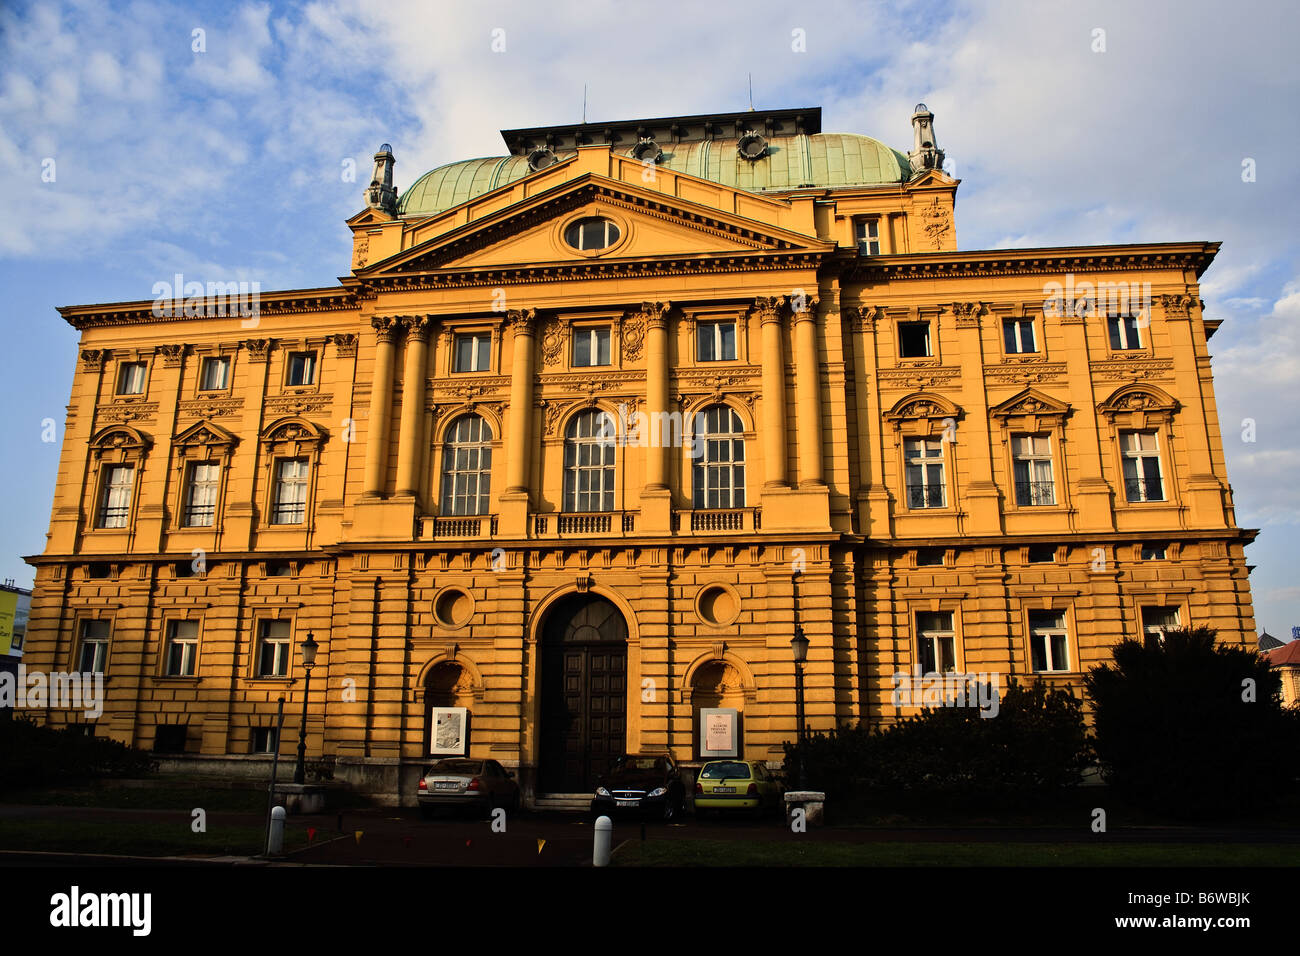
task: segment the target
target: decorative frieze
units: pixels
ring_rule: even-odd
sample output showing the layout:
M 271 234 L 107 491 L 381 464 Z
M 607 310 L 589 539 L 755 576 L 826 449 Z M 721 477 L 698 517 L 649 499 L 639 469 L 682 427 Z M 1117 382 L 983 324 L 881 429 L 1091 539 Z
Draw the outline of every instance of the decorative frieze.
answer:
M 205 398 L 201 399 L 182 401 L 178 403 L 178 417 L 192 417 L 206 419 L 233 415 L 242 410 L 244 403 L 243 398 Z

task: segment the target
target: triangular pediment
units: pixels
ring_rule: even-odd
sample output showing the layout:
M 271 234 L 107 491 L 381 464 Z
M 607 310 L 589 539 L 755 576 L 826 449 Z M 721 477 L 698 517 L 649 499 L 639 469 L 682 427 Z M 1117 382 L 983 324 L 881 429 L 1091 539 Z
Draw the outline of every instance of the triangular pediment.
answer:
M 196 423 L 188 427 L 173 439 L 173 444 L 180 446 L 218 446 L 235 444 L 238 440 L 231 432 L 214 423 L 205 420 Z
M 691 202 L 631 183 L 589 173 L 576 179 L 558 182 L 555 187 L 433 237 L 356 273 L 365 277 L 424 273 L 446 269 L 586 265 L 633 259 L 682 259 L 831 251 L 835 244 L 776 225 L 756 220 L 714 206 Z M 607 249 L 583 252 L 565 242 L 565 232 L 574 221 L 588 216 L 607 218 L 619 229 L 619 239 Z M 788 203 L 747 194 L 747 200 L 760 200 L 774 211 L 788 211 Z
M 1027 388 L 1010 398 L 991 408 L 989 412 L 990 416 L 996 418 L 1006 418 L 1014 416 L 1061 417 L 1070 413 L 1070 406 L 1034 388 Z

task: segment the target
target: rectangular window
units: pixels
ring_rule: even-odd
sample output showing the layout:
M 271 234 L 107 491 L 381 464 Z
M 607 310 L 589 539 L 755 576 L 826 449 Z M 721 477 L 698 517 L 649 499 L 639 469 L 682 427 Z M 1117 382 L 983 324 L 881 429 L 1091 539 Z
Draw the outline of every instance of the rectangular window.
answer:
M 256 754 L 273 754 L 277 749 L 276 728 L 272 726 L 252 728 L 250 752 Z
M 1052 459 L 1049 437 L 1045 435 L 1014 435 L 1013 439 L 1014 471 L 1017 506 L 1055 505 Z
M 271 520 L 271 524 L 295 524 L 304 522 L 307 497 L 308 471 L 309 464 L 306 458 L 280 459 L 276 465 L 276 473 Z
M 214 526 L 220 473 L 220 466 L 214 462 L 195 462 L 190 465 L 183 512 L 183 527 L 210 527 Z
M 1165 634 L 1168 630 L 1180 627 L 1179 608 L 1170 606 L 1143 606 L 1141 611 L 1144 639 L 1147 646 L 1163 643 Z
M 130 362 L 121 364 L 119 375 L 117 393 L 123 395 L 132 395 L 143 394 L 145 390 L 145 382 L 147 367 L 146 363 L 140 362 Z
M 97 528 L 123 528 L 127 527 L 133 489 L 134 465 L 112 465 L 105 470 L 96 524 Z
M 161 753 L 185 753 L 187 739 L 187 724 L 163 724 L 156 727 L 154 752 Z
M 946 506 L 944 475 L 944 455 L 942 442 L 938 439 L 909 438 L 905 440 L 905 465 L 908 508 L 941 508 Z
M 583 328 L 574 330 L 574 355 L 573 364 L 580 367 L 595 366 L 606 366 L 610 364 L 610 330 L 606 328 Z
M 879 255 L 881 250 L 879 235 L 879 220 L 874 218 L 863 218 L 855 221 L 855 238 L 860 255 Z
M 490 350 L 490 334 L 485 332 L 457 335 L 455 339 L 455 357 L 454 372 L 480 372 L 489 370 Z
M 1161 501 L 1165 500 L 1157 435 L 1155 431 L 1125 432 L 1120 433 L 1124 482 L 1127 502 Z
M 1020 318 L 1007 318 L 1003 319 L 1004 345 L 1006 354 L 1037 353 L 1037 349 L 1034 333 L 1034 323 L 1032 318 L 1024 317 Z
M 227 389 L 229 382 L 229 359 L 224 357 L 208 357 L 203 359 L 200 378 L 200 391 L 213 391 Z
M 736 326 L 734 322 L 700 322 L 697 327 L 697 360 L 702 362 L 711 361 L 734 361 L 736 357 Z
M 1030 545 L 1027 550 L 1027 559 L 1029 563 L 1054 563 L 1056 559 L 1056 554 L 1057 548 L 1053 545 Z
M 257 677 L 284 677 L 288 675 L 289 659 L 291 644 L 289 621 L 261 621 L 259 627 Z
M 1110 344 L 1111 350 L 1133 350 L 1142 348 L 1140 333 L 1137 316 L 1131 315 L 1112 315 L 1107 318 Z
M 919 662 L 922 674 L 951 672 L 956 670 L 955 647 L 952 612 L 926 612 L 917 614 L 917 626 L 919 638 Z
M 295 352 L 289 354 L 287 385 L 292 386 L 307 386 L 315 383 L 316 357 L 315 352 Z
M 1148 543 L 1141 546 L 1141 560 L 1167 560 L 1167 545 L 1163 543 Z
M 174 620 L 167 623 L 167 641 L 165 663 L 165 676 L 182 677 L 193 677 L 196 672 L 196 663 L 198 643 L 198 621 Z
M 78 657 L 78 670 L 83 673 L 101 673 L 105 672 L 110 633 L 110 622 L 106 620 L 91 619 L 82 621 Z
M 1032 667 L 1035 672 L 1069 671 L 1065 614 L 1057 611 L 1034 611 L 1029 613 L 1032 659 Z
M 931 356 L 930 323 L 926 322 L 911 322 L 899 323 L 898 327 L 899 331 L 900 356 L 904 358 L 914 358 Z
M 918 567 L 925 566 L 943 566 L 945 562 L 945 558 L 946 550 L 941 547 L 926 547 L 917 549 L 916 558 L 916 564 Z

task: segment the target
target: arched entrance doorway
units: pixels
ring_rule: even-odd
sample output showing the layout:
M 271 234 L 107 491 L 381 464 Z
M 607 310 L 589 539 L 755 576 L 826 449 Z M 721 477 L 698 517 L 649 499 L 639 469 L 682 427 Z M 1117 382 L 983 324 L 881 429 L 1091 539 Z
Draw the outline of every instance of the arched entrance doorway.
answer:
M 453 661 L 443 661 L 431 668 L 425 680 L 425 704 L 424 708 L 425 726 L 423 749 L 427 756 L 436 749 L 446 753 L 441 748 L 453 746 L 465 740 L 468 729 L 454 721 L 446 722 L 441 726 L 435 725 L 433 715 L 434 708 L 465 708 L 471 712 L 475 704 L 473 675 L 465 668 Z
M 595 594 L 575 594 L 558 601 L 547 613 L 542 632 L 541 661 L 541 697 L 539 789 L 546 793 L 591 793 L 596 779 L 626 747 L 627 623 L 612 602 Z

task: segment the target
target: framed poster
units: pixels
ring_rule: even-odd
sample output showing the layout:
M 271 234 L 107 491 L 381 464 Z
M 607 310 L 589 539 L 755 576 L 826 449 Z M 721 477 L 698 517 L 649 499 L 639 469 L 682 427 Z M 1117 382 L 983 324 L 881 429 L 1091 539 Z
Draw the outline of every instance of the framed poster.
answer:
M 467 753 L 469 712 L 465 707 L 433 707 L 429 718 L 430 736 L 429 755 L 453 755 L 462 756 Z
M 701 758 L 738 757 L 740 748 L 739 710 L 727 708 L 701 708 L 700 713 L 700 739 L 699 752 Z

